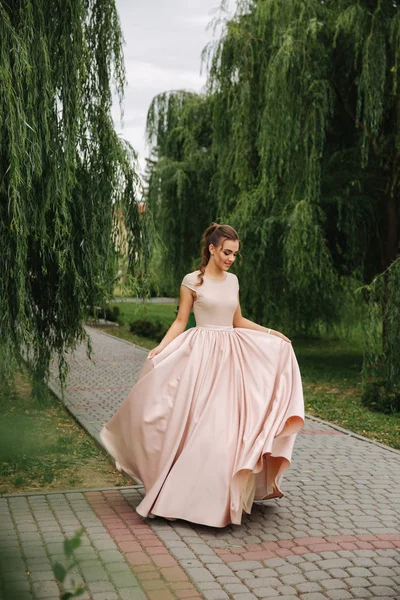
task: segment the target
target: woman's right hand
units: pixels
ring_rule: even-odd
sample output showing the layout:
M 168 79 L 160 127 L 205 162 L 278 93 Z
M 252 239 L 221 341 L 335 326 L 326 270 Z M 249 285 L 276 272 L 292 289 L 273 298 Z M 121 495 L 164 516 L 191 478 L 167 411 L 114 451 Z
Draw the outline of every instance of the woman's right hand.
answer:
M 153 358 L 163 350 L 163 348 L 160 343 L 160 345 L 159 345 L 151 350 L 149 353 L 147 358 L 150 359 L 152 359 Z

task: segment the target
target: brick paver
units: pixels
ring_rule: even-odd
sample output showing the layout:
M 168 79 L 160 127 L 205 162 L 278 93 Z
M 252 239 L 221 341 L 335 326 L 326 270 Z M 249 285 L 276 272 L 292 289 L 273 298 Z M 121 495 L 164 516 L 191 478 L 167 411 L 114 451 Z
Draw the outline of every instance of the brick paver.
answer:
M 131 599 L 172 600 L 179 598 L 254 600 L 265 598 L 316 600 L 375 599 L 400 598 L 400 453 L 373 443 L 317 420 L 307 419 L 305 429 L 297 438 L 292 467 L 286 475 L 283 486 L 286 496 L 280 500 L 254 504 L 251 516 L 244 516 L 242 525 L 217 529 L 180 521 L 142 520 L 134 510 L 144 493 L 140 485 L 117 489 L 2 497 L 0 501 L 0 567 L 2 575 L 2 598 L 56 598 L 57 590 L 50 563 L 62 559 L 62 538 L 81 526 L 85 527 L 83 542 L 77 553 L 79 565 L 74 576 L 87 589 L 84 598 L 95 600 Z M 78 349 L 73 362 L 65 400 L 69 409 L 97 440 L 101 425 L 109 419 L 134 383 L 147 351 L 91 329 L 95 353 L 93 364 L 87 360 L 84 348 Z M 58 391 L 55 378 L 51 386 Z

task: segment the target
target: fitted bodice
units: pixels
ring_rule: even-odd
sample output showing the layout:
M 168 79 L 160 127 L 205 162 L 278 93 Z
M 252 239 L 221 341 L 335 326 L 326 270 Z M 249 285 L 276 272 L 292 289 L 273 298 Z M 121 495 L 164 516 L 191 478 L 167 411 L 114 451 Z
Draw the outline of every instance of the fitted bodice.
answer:
M 209 326 L 233 326 L 233 317 L 239 301 L 238 297 L 239 285 L 236 275 L 227 272 L 223 281 L 212 279 L 205 273 L 202 286 L 195 285 L 199 282 L 199 276 L 200 271 L 195 271 L 186 275 L 181 283 L 196 293 L 193 309 L 196 321 L 196 325 L 200 327 Z

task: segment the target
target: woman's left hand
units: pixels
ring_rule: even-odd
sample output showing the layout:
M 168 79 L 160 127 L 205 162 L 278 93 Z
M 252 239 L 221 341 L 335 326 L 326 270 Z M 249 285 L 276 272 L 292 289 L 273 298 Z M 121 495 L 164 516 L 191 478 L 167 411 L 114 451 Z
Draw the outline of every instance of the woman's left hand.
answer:
M 271 329 L 271 334 L 276 336 L 279 337 L 285 341 L 289 343 L 291 343 L 291 340 L 288 338 L 282 333 Z

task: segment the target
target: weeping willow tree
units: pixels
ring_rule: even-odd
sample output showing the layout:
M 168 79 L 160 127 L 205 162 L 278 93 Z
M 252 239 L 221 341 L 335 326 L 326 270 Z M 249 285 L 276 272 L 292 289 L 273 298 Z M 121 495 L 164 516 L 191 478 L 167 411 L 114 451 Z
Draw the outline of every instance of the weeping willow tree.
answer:
M 377 374 L 372 365 L 386 365 L 379 375 L 387 393 L 398 385 L 400 373 L 400 327 L 399 244 L 400 102 L 398 91 L 400 48 L 400 13 L 395 3 L 376 0 L 300 1 L 263 0 L 240 2 L 235 17 L 227 24 L 224 34 L 210 55 L 209 91 L 215 98 L 213 142 L 221 180 L 218 195 L 220 212 L 240 228 L 248 254 L 243 265 L 245 302 L 258 318 L 291 323 L 305 329 L 317 321 L 328 322 L 339 316 L 343 306 L 343 291 L 353 278 L 369 284 L 369 327 L 364 365 L 365 381 Z
M 110 291 L 121 234 L 120 210 L 123 210 L 132 268 L 141 253 L 141 228 L 135 195 L 137 180 L 135 169 L 136 156 L 132 148 L 116 136 L 111 116 L 112 92 L 113 85 L 122 101 L 125 79 L 122 48 L 122 36 L 114 0 L 76 0 L 62 4 L 57 0 L 21 0 L 14 2 L 0 2 L 0 274 L 0 360 L 4 378 L 9 374 L 14 360 L 27 356 L 38 381 L 47 376 L 50 359 L 55 355 L 60 357 L 61 375 L 65 374 L 65 353 L 86 336 L 81 322 L 89 310 L 100 304 Z
M 149 110 L 147 120 L 147 135 L 153 157 L 150 163 L 147 193 L 147 203 L 152 215 L 158 235 L 157 241 L 160 260 L 158 271 L 162 273 L 164 289 L 175 296 L 183 273 L 194 267 L 194 261 L 199 260 L 199 246 L 201 233 L 215 216 L 216 201 L 211 192 L 211 179 L 214 172 L 214 161 L 211 151 L 211 137 L 212 103 L 207 97 L 184 91 L 160 94 L 154 99 Z
M 214 217 L 238 227 L 243 244 L 243 262 L 240 266 L 242 302 L 249 313 L 257 320 L 298 331 L 336 322 L 342 317 L 344 302 L 356 283 L 364 286 L 361 298 L 368 307 L 368 317 L 364 371 L 366 390 L 371 385 L 377 394 L 390 399 L 390 406 L 400 408 L 398 383 L 400 376 L 400 328 L 399 193 L 400 103 L 398 87 L 400 61 L 400 12 L 395 1 L 388 0 L 239 0 L 235 15 L 226 22 L 221 38 L 205 50 L 203 57 L 208 67 L 208 99 L 212 109 L 211 154 L 214 160 L 210 191 L 217 204 Z M 190 195 L 184 211 L 191 211 Z

